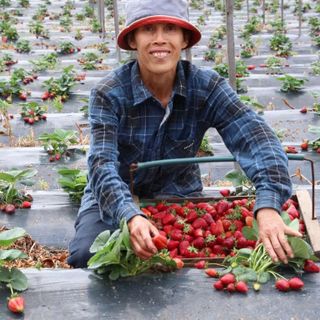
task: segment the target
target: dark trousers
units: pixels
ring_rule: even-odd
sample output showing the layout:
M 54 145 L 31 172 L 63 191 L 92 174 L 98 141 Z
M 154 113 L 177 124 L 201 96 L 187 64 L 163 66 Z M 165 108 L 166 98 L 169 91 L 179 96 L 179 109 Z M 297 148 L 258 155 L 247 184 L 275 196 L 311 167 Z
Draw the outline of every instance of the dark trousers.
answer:
M 98 207 L 94 207 L 87 210 L 81 211 L 78 215 L 75 224 L 75 235 L 73 239 L 69 245 L 69 257 L 67 261 L 69 265 L 73 266 L 75 268 L 86 268 L 88 261 L 93 254 L 89 252 L 90 247 L 100 232 L 107 230 L 113 230 L 112 226 L 109 225 L 103 222 L 101 219 Z

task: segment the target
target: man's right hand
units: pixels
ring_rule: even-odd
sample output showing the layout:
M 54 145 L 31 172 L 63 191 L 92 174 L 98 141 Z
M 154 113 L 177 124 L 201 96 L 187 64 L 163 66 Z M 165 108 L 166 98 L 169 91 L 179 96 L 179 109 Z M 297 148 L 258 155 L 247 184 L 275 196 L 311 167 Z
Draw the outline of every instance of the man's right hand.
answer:
M 130 233 L 130 238 L 132 247 L 136 255 L 142 259 L 146 260 L 150 258 L 157 253 L 157 249 L 153 243 L 152 238 L 159 233 L 158 229 L 145 218 L 139 215 L 137 215 L 132 218 L 128 221 L 128 226 Z

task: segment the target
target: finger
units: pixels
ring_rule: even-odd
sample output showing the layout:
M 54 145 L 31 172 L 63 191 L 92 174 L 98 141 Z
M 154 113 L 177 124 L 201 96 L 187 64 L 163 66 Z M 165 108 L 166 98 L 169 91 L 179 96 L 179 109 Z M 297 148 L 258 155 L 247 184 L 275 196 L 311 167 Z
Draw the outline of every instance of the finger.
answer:
M 153 243 L 150 233 L 150 229 L 148 227 L 148 230 L 140 229 L 137 235 L 136 239 L 138 243 L 140 248 L 145 252 L 147 253 L 149 257 L 157 253 L 158 250 L 157 249 Z
M 278 262 L 278 258 L 277 255 L 274 250 L 270 240 L 268 240 L 270 239 L 266 237 L 262 239 L 262 241 L 267 252 L 271 258 L 275 263 Z
M 287 239 L 284 234 L 278 236 L 280 243 L 282 247 L 285 251 L 288 257 L 292 258 L 294 257 L 292 249 L 287 240 Z
M 138 257 L 144 260 L 150 259 L 149 258 L 153 255 L 149 253 L 151 252 L 146 251 L 142 248 L 141 247 L 137 241 L 132 241 L 132 246 L 133 250 Z
M 302 237 L 302 234 L 300 232 L 293 229 L 287 226 L 285 228 L 285 234 L 298 237 Z
M 281 243 L 280 243 L 277 235 L 272 235 L 271 238 L 271 243 L 273 247 L 275 253 L 279 259 L 285 263 L 288 263 L 286 254 L 285 253 L 282 247 Z

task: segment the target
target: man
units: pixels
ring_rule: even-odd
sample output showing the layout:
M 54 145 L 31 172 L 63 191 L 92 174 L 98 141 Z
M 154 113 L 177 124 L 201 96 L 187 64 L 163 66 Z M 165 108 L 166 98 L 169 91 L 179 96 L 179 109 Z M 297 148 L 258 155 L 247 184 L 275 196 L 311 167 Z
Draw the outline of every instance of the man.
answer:
M 76 234 L 70 245 L 70 256 L 68 262 L 75 267 L 86 267 L 90 257 L 89 248 L 98 234 L 106 229 L 113 230 L 117 228 L 121 219 L 126 218 L 130 232 L 132 246 L 136 254 L 146 260 L 157 252 L 151 238 L 160 232 L 143 215 L 132 199 L 129 189 L 129 167 L 131 163 L 162 159 L 195 156 L 207 128 L 215 127 L 247 175 L 255 184 L 257 196 L 255 210 L 260 230 L 260 238 L 273 260 L 287 262 L 287 258 L 292 256 L 292 251 L 286 239 L 286 234 L 301 235 L 286 227 L 279 215 L 281 206 L 290 195 L 291 185 L 287 167 L 287 158 L 277 138 L 263 120 L 241 102 L 225 80 L 213 71 L 199 69 L 186 61 L 180 61 L 181 51 L 194 45 L 201 39 L 200 31 L 187 20 L 187 0 L 133 0 L 128 3 L 126 26 L 118 36 L 118 45 L 123 49 L 136 51 L 138 59 L 115 70 L 101 81 L 91 92 L 90 99 L 89 119 L 91 128 L 90 147 L 88 159 L 89 179 L 75 226 Z M 202 191 L 199 168 L 196 164 L 171 168 L 154 168 L 137 173 L 134 182 L 134 190 L 139 196 L 156 197 L 161 195 L 186 197 Z

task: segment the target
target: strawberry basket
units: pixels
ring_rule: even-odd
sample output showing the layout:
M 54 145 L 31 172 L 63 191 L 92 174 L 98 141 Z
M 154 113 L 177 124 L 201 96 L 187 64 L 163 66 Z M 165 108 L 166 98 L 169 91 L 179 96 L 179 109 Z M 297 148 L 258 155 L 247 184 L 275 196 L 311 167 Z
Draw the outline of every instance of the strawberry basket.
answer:
M 232 162 L 236 160 L 231 156 L 218 157 L 213 156 L 211 157 L 186 158 L 161 160 L 132 164 L 130 168 L 131 183 L 130 184 L 131 192 L 137 204 L 141 209 L 155 224 L 162 234 L 168 238 L 168 249 L 172 258 L 177 257 L 181 258 L 186 265 L 193 265 L 198 261 L 205 261 L 209 263 L 220 263 L 228 256 L 232 256 L 234 249 L 249 248 L 254 248 L 257 241 L 250 239 L 251 228 L 258 228 L 253 216 L 253 208 L 255 199 L 255 195 L 245 196 L 205 197 L 154 199 L 140 199 L 135 195 L 133 186 L 134 176 L 137 171 L 158 166 L 165 166 L 212 162 Z M 312 180 L 311 197 L 307 190 L 298 190 L 282 207 L 284 217 L 293 221 L 296 217 L 299 221 L 299 231 L 303 233 L 316 255 L 320 256 L 320 228 L 315 212 L 315 195 L 314 162 L 303 155 L 289 154 L 287 159 L 295 161 L 309 161 L 311 170 Z

